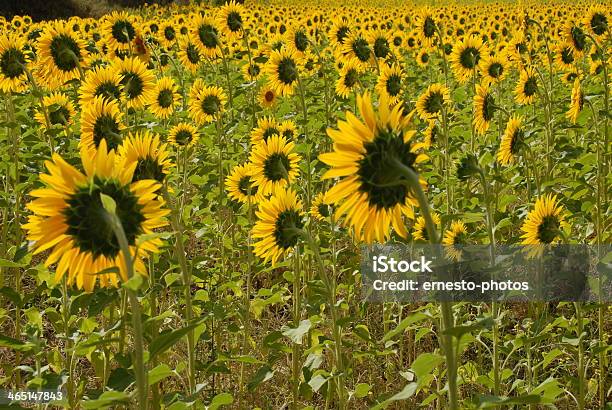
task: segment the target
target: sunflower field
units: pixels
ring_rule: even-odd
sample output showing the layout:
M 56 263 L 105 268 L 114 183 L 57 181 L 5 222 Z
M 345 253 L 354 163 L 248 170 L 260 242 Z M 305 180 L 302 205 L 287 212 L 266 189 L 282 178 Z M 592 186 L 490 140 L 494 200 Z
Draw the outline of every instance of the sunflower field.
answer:
M 612 401 L 610 300 L 578 301 L 368 303 L 362 279 L 361 254 L 372 244 L 439 244 L 458 258 L 463 244 L 514 245 L 588 244 L 601 249 L 611 243 L 610 166 L 612 3 L 591 1 L 366 1 L 332 2 L 279 0 L 211 5 L 198 2 L 117 10 L 99 17 L 34 22 L 29 16 L 0 17 L 0 408 L 137 409 L 542 409 L 611 409 Z M 610 253 L 600 252 L 600 266 L 611 264 Z

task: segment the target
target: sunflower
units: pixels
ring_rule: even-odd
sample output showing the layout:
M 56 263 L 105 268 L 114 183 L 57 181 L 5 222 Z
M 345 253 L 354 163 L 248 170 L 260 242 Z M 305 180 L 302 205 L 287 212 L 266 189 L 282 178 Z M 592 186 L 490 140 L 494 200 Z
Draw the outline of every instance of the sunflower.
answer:
M 375 88 L 379 95 L 385 95 L 391 105 L 395 104 L 401 99 L 402 83 L 404 75 L 403 69 L 399 64 L 395 63 L 390 67 L 386 66 L 382 69 Z
M 225 183 L 226 189 L 230 198 L 236 201 L 247 204 L 247 203 L 256 204 L 263 200 L 262 196 L 258 194 L 257 189 L 253 182 L 253 176 L 255 169 L 251 163 L 246 163 L 241 165 L 236 165 L 231 172 L 226 178 Z
M 435 120 L 428 120 L 428 125 L 424 132 L 424 147 L 427 149 L 431 148 L 438 140 L 439 137 L 442 133 L 439 126 Z
M 334 19 L 329 35 L 330 40 L 334 47 L 342 47 L 349 36 L 351 31 L 348 21 L 344 16 Z
M 388 33 L 382 29 L 378 29 L 371 32 L 369 36 L 369 41 L 371 45 L 373 54 L 375 58 L 379 59 L 384 60 L 392 56 L 393 53 L 391 40 Z
M 568 45 L 563 43 L 559 43 L 556 48 L 555 58 L 555 62 L 558 67 L 563 70 L 570 70 L 574 67 L 575 61 L 573 49 Z
M 562 231 L 570 227 L 565 220 L 565 212 L 563 207 L 558 203 L 556 195 L 548 194 L 537 199 L 533 210 L 529 212 L 521 228 L 522 233 L 522 244 L 527 245 L 536 245 L 556 243 L 562 237 Z
M 365 67 L 372 62 L 374 57 L 368 41 L 361 33 L 356 31 L 347 38 L 341 50 L 344 54 L 350 58 L 354 58 L 361 65 Z
M 424 8 L 422 12 L 418 17 L 416 23 L 417 34 L 422 46 L 427 47 L 431 47 L 435 43 L 437 34 L 437 27 L 435 22 L 434 17 L 429 8 Z
M 438 83 L 430 85 L 426 90 L 418 99 L 416 103 L 416 108 L 419 115 L 423 120 L 433 119 L 438 118 L 444 109 L 448 111 L 450 104 L 450 93 L 448 88 Z
M 416 219 L 412 236 L 415 241 L 429 241 L 426 225 L 425 218 L 422 216 L 418 216 Z M 437 228 L 441 223 L 440 216 L 436 212 L 432 212 L 431 216 L 434 223 Z
M 82 162 L 85 174 L 76 169 L 56 154 L 45 164 L 49 173 L 39 175 L 46 187 L 32 191 L 30 195 L 35 198 L 26 206 L 32 213 L 23 227 L 36 254 L 52 249 L 44 265 L 49 267 L 57 263 L 55 278 L 57 282 L 66 275 L 68 283 L 91 293 L 98 279 L 102 287 L 117 286 L 120 280 L 125 282 L 129 279 L 124 257 L 102 203 L 101 194 L 108 196 L 117 204 L 115 213 L 124 229 L 130 252 L 134 256 L 134 271 L 145 276 L 147 272 L 143 258 L 152 253 L 158 253 L 162 243 L 160 239 L 151 237 L 153 230 L 166 225 L 165 216 L 169 213 L 164 208 L 164 201 L 155 193 L 161 186 L 154 180 L 131 182 L 136 164 L 129 165 L 117 160 L 115 152 L 106 150 L 106 142 L 102 141 L 96 155 L 82 155 Z
M 158 118 L 165 119 L 169 118 L 174 112 L 175 108 L 180 102 L 180 94 L 177 86 L 175 83 L 173 78 L 169 77 L 162 77 L 157 82 L 150 107 L 151 112 Z
M 287 44 L 297 56 L 301 57 L 305 57 L 310 43 L 310 41 L 308 37 L 308 33 L 305 28 L 301 26 L 297 26 L 289 30 L 286 34 Z
M 594 5 L 589 8 L 588 14 L 585 17 L 584 23 L 587 28 L 597 37 L 603 37 L 609 32 L 610 26 L 610 20 L 609 11 L 604 7 L 600 5 Z
M 199 126 L 215 121 L 221 114 L 226 101 L 226 97 L 222 88 L 217 86 L 207 86 L 197 82 L 192 87 L 190 94 L 190 100 L 188 109 L 189 115 Z
M 261 258 L 266 262 L 271 261 L 273 267 L 279 259 L 298 243 L 300 231 L 304 226 L 304 215 L 302 202 L 298 198 L 296 193 L 291 189 L 278 189 L 270 199 L 262 201 L 256 214 L 258 219 L 253 228 L 252 233 L 253 238 L 258 241 L 253 244 L 255 254 Z
M 476 93 L 473 104 L 474 114 L 473 124 L 478 134 L 484 135 L 488 129 L 493 118 L 497 108 L 495 102 L 493 94 L 486 83 L 476 85 Z
M 461 221 L 453 221 L 449 229 L 444 232 L 442 243 L 444 246 L 445 253 L 448 258 L 452 260 L 457 261 L 461 259 L 463 253 L 461 248 L 467 243 L 467 230 L 465 224 Z
M 284 96 L 292 95 L 299 80 L 299 75 L 298 66 L 299 62 L 296 55 L 291 50 L 284 46 L 280 51 L 272 51 L 266 66 L 266 71 L 269 76 L 269 84 L 279 95 Z
M 160 38 L 163 44 L 167 48 L 171 48 L 176 42 L 179 35 L 177 32 L 174 21 L 170 20 L 166 20 L 161 24 L 159 32 L 160 32 Z
M 96 97 L 101 97 L 113 100 L 120 100 L 123 90 L 123 86 L 121 83 L 122 78 L 116 66 L 110 66 L 108 67 L 100 67 L 87 72 L 86 76 L 79 89 L 80 102 L 82 106 L 89 104 Z
M 278 99 L 278 95 L 273 87 L 266 83 L 261 89 L 259 95 L 259 101 L 260 105 L 264 108 L 270 108 L 276 105 Z
M 70 99 L 66 94 L 60 92 L 56 92 L 44 97 L 42 102 L 48 114 L 49 122 L 51 126 L 59 125 L 65 127 L 72 124 L 75 114 L 75 109 L 74 105 Z M 42 126 L 46 126 L 47 122 L 43 110 L 41 109 L 35 113 L 35 118 Z
M 494 83 L 498 83 L 504 79 L 507 74 L 507 64 L 505 60 L 498 56 L 489 56 L 484 58 L 482 64 L 482 68 L 483 80 L 488 82 L 490 84 Z
M 573 85 L 575 80 L 581 77 L 578 71 L 574 66 L 572 69 L 564 73 L 561 78 L 564 83 L 569 85 Z
M 424 68 L 428 66 L 431 57 L 429 52 L 427 48 L 422 48 L 417 54 L 415 58 L 416 61 L 419 66 Z
M 251 143 L 254 145 L 262 141 L 267 141 L 271 136 L 276 135 L 281 135 L 279 128 L 279 125 L 274 117 L 263 116 L 257 120 L 257 126 L 251 132 Z
M 273 135 L 266 140 L 263 140 L 253 147 L 250 157 L 250 161 L 253 165 L 255 170 L 253 176 L 255 185 L 258 186 L 258 192 L 262 195 L 268 195 L 273 193 L 279 188 L 283 188 L 295 181 L 299 174 L 299 162 L 301 158 L 295 151 L 295 143 L 290 141 L 288 142 L 286 138 L 278 135 Z
M 337 208 L 335 215 L 336 220 L 345 215 L 344 224 L 350 227 L 357 239 L 369 243 L 374 241 L 385 242 L 391 235 L 391 225 L 401 237 L 406 238 L 408 234 L 403 222 L 403 216 L 414 218 L 413 207 L 417 202 L 406 182 L 405 173 L 406 169 L 415 170 L 416 165 L 428 159 L 427 155 L 417 153 L 423 145 L 412 141 L 415 132 L 408 128 L 413 116 L 403 114 L 402 104 L 390 106 L 386 97 L 381 95 L 379 106 L 379 112 L 375 114 L 369 93 L 357 97 L 357 105 L 364 123 L 353 114 L 347 111 L 347 120 L 338 122 L 338 130 L 328 128 L 327 133 L 333 141 L 334 152 L 320 154 L 319 159 L 332 168 L 323 175 L 323 179 L 342 177 L 340 181 L 327 192 L 326 199 Z M 419 177 L 421 185 L 425 185 L 425 181 Z
M 84 41 L 75 35 L 65 23 L 59 21 L 55 21 L 47 24 L 38 40 L 38 60 L 37 65 L 41 68 L 41 72 L 47 85 L 51 88 L 56 88 L 73 79 L 80 77 L 80 66 L 83 62 L 85 54 L 85 45 Z
M 233 0 L 227 3 L 218 10 L 217 17 L 218 25 L 222 30 L 229 42 L 242 38 L 244 20 L 243 16 L 245 12 L 244 7 L 240 4 L 238 4 Z
M 466 83 L 479 69 L 482 62 L 482 58 L 487 54 L 486 49 L 481 38 L 476 36 L 471 36 L 465 38 L 457 43 L 453 48 L 453 51 L 450 57 L 451 66 L 457 80 L 461 84 Z
M 518 154 L 522 145 L 524 144 L 524 132 L 522 128 L 522 118 L 517 115 L 513 115 L 509 120 L 504 131 L 497 156 L 497 162 L 503 165 L 508 165 L 514 162 L 515 158 Z
M 180 63 L 185 67 L 193 74 L 195 74 L 200 66 L 203 60 L 202 54 L 196 44 L 189 39 L 186 37 L 179 40 L 178 54 L 177 52 Z
M 287 139 L 287 141 L 291 141 L 295 139 L 297 135 L 297 127 L 295 123 L 291 120 L 286 120 L 282 122 L 281 122 L 278 127 L 279 134 Z
M 171 129 L 169 133 L 168 142 L 172 145 L 178 147 L 189 147 L 194 145 L 197 141 L 199 137 L 197 129 L 189 123 L 183 123 L 178 124 Z
M 347 61 L 340 70 L 340 75 L 335 85 L 336 94 L 344 98 L 348 98 L 350 94 L 359 83 L 361 75 L 365 72 L 364 68 L 356 59 L 352 58 Z
M 221 55 L 221 45 L 219 36 L 220 36 L 219 30 L 216 25 L 215 21 L 208 17 L 197 14 L 192 23 L 190 37 L 194 39 L 200 53 L 209 58 L 214 58 Z
M 26 68 L 28 61 L 28 57 L 24 50 L 26 43 L 23 37 L 9 33 L 0 35 L 0 90 L 5 93 L 21 92 L 27 89 L 27 84 L 28 80 Z
M 105 42 L 109 49 L 116 50 L 130 51 L 134 45 L 134 41 L 139 35 L 139 29 L 133 16 L 124 11 L 114 11 L 109 15 L 107 15 L 101 25 L 102 32 L 104 33 L 105 38 Z
M 582 110 L 584 105 L 584 94 L 582 90 L 580 81 L 578 78 L 574 80 L 571 96 L 571 101 L 569 110 L 565 114 L 566 118 L 574 124 L 576 124 L 578 116 Z
M 521 71 L 519 79 L 514 91 L 515 95 L 515 100 L 518 104 L 523 105 L 528 105 L 533 103 L 535 99 L 536 95 L 538 91 L 538 83 L 535 70 L 532 68 L 528 67 Z
M 573 51 L 576 58 L 582 57 L 586 50 L 587 46 L 587 36 L 583 29 L 578 25 L 574 24 L 572 21 L 568 21 L 564 29 L 565 44 L 569 46 Z
M 318 193 L 313 199 L 309 213 L 312 217 L 320 221 L 324 221 L 327 218 L 333 213 L 331 205 L 326 202 L 326 198 L 325 193 Z
M 130 133 L 118 149 L 119 158 L 123 160 L 126 167 L 130 167 L 134 162 L 136 165 L 131 182 L 135 182 L 141 180 L 153 180 L 162 183 L 173 165 L 169 157 L 169 153 L 167 149 L 167 144 L 162 144 L 158 135 L 157 135 L 146 130 L 135 134 Z
M 123 95 L 127 102 L 128 108 L 138 109 L 143 108 L 151 103 L 154 97 L 155 85 L 155 76 L 153 72 L 149 70 L 143 61 L 135 56 L 124 60 L 116 60 L 114 65 L 122 78 L 121 83 L 123 87 Z
M 118 102 L 100 97 L 95 97 L 90 103 L 82 107 L 83 109 L 81 116 L 81 139 L 79 145 L 89 151 L 94 151 L 98 149 L 102 140 L 105 140 L 105 145 L 111 150 L 115 149 L 123 142 L 122 132 L 125 127 L 122 122 L 123 113 L 120 111 Z

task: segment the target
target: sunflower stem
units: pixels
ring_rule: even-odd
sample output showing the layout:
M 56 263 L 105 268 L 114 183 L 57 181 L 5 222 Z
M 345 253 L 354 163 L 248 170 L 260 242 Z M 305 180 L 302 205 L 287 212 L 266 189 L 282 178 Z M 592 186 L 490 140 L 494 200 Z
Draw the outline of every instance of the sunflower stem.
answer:
M 293 307 L 293 323 L 296 329 L 299 325 L 301 317 L 301 290 L 302 284 L 301 275 L 302 271 L 301 262 L 301 255 L 298 244 L 295 248 L 294 258 L 293 287 L 292 293 Z M 297 410 L 299 407 L 299 396 L 300 374 L 301 363 L 300 362 L 301 353 L 300 345 L 294 342 L 292 345 L 292 390 L 293 400 L 292 409 Z
M 139 410 L 147 410 L 148 385 L 148 372 L 144 360 L 144 341 L 141 308 L 136 291 L 130 286 L 125 286 L 132 310 L 131 314 L 134 333 L 134 351 L 133 356 L 134 362 L 133 366 L 136 379 L 138 403 Z M 127 272 L 128 281 L 134 277 L 134 262 L 127 238 L 120 219 L 116 214 L 108 209 L 106 209 L 106 216 L 108 219 L 119 244 Z

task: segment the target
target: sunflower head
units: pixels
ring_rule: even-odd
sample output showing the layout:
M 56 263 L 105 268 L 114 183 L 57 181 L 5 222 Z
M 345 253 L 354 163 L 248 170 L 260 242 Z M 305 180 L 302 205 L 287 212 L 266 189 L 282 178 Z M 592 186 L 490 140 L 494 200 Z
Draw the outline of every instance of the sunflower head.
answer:
M 24 49 L 26 43 L 21 36 L 9 33 L 0 36 L 0 90 L 6 93 L 15 92 L 20 92 L 25 90 L 27 86 L 27 77 L 26 66 L 29 59 Z
M 266 70 L 269 76 L 269 85 L 279 94 L 283 96 L 287 96 L 292 94 L 298 82 L 299 72 L 299 62 L 297 56 L 288 47 L 283 47 L 280 51 L 273 50 L 267 63 Z
M 501 141 L 499 150 L 497 154 L 497 161 L 503 165 L 508 165 L 512 163 L 520 152 L 525 143 L 525 134 L 522 128 L 522 117 L 515 115 L 510 118 L 507 124 Z
M 476 94 L 474 97 L 474 117 L 473 122 L 476 132 L 481 135 L 484 135 L 488 129 L 492 120 L 493 120 L 495 112 L 497 108 L 494 97 L 486 82 L 476 86 Z
M 122 133 L 125 128 L 122 122 L 123 113 L 120 111 L 118 102 L 114 100 L 109 100 L 99 96 L 93 99 L 91 103 L 84 107 L 81 116 L 81 134 L 80 147 L 85 148 L 90 151 L 94 151 L 98 149 L 102 141 L 105 140 L 105 144 L 109 149 L 114 150 L 122 143 L 123 139 Z
M 118 149 L 119 158 L 125 162 L 126 166 L 136 163 L 132 180 L 134 182 L 141 180 L 154 180 L 160 183 L 164 182 L 166 176 L 169 172 L 172 165 L 167 148 L 167 144 L 162 144 L 158 135 L 155 135 L 147 130 L 132 134 L 131 132 Z
M 291 141 L 287 141 L 285 137 L 276 134 L 271 136 L 266 140 L 262 140 L 253 147 L 250 159 L 255 169 L 253 177 L 261 195 L 268 195 L 273 193 L 276 189 L 285 187 L 296 179 L 299 174 L 299 162 L 301 158 L 295 151 L 295 143 Z
M 425 120 L 438 118 L 442 115 L 444 110 L 448 110 L 450 105 L 450 93 L 447 87 L 437 83 L 436 83 L 429 86 L 423 94 L 417 99 L 416 107 L 420 117 Z
M 414 226 L 414 230 L 412 236 L 415 241 L 422 241 L 426 242 L 430 240 L 428 234 L 425 219 L 423 216 L 417 216 Z M 438 228 L 441 222 L 439 214 L 435 212 L 432 212 L 431 216 L 434 223 Z
M 590 8 L 588 13 L 585 18 L 585 26 L 596 36 L 604 36 L 608 31 L 610 27 L 610 18 L 608 10 L 603 6 L 595 5 Z
M 447 258 L 456 261 L 460 260 L 463 254 L 462 247 L 468 243 L 468 233 L 465 224 L 461 221 L 453 221 L 449 229 L 445 231 L 442 242 L 444 246 L 445 254 Z
M 533 210 L 529 212 L 521 228 L 523 235 L 520 237 L 523 239 L 522 243 L 526 245 L 534 245 L 549 244 L 557 242 L 564 237 L 563 231 L 569 227 L 565 219 L 565 210 L 559 203 L 556 195 L 548 194 L 537 199 Z
M 192 125 L 188 123 L 179 123 L 170 130 L 168 138 L 168 142 L 172 145 L 178 147 L 189 147 L 194 145 L 197 141 L 199 137 L 197 129 Z
M 255 171 L 254 166 L 250 163 L 240 165 L 236 165 L 232 170 L 225 182 L 226 188 L 229 197 L 234 200 L 242 203 L 254 205 L 260 202 L 264 198 L 258 194 L 258 190 L 254 183 L 253 175 Z
M 316 195 L 312 202 L 311 207 L 309 212 L 312 217 L 320 221 L 324 221 L 324 220 L 332 215 L 333 209 L 332 205 L 327 203 L 325 193 L 320 192 Z

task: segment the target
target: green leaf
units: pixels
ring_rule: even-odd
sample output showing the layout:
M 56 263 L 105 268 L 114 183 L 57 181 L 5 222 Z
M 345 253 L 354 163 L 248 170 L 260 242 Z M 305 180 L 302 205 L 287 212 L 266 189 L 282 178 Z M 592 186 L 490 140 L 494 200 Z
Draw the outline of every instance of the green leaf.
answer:
M 402 333 L 409 326 L 413 324 L 422 320 L 426 319 L 428 317 L 424 313 L 418 312 L 413 314 L 412 314 L 407 317 L 400 322 L 396 328 L 390 331 L 383 337 L 382 341 L 385 342 L 397 336 Z
M 405 386 L 402 390 L 393 396 L 379 404 L 371 408 L 371 410 L 377 410 L 386 408 L 390 403 L 397 401 L 405 400 L 413 396 L 417 390 L 418 385 L 414 381 Z
M 537 395 L 526 395 L 515 397 L 485 396 L 479 397 L 477 409 L 497 408 L 501 405 L 517 405 L 536 404 L 541 402 L 541 397 Z
M 35 345 L 30 342 L 25 342 L 0 334 L 0 347 L 5 347 L 20 352 L 28 352 L 34 349 Z
M 144 280 L 141 274 L 135 273 L 129 280 L 122 285 L 122 287 L 129 289 L 135 292 L 139 290 L 142 285 L 144 281 Z
M 274 372 L 271 367 L 267 363 L 260 368 L 248 383 L 247 386 L 248 390 L 251 391 L 253 390 L 262 383 L 270 379 L 274 376 Z
M 318 392 L 323 385 L 327 382 L 329 378 L 320 374 L 311 378 L 308 384 L 312 389 L 313 392 Z
M 413 362 L 411 366 L 411 369 L 415 374 L 417 381 L 423 378 L 428 374 L 432 373 L 433 369 L 444 361 L 444 357 L 438 354 L 426 352 L 419 355 Z
M 234 400 L 232 395 L 229 393 L 220 393 L 215 396 L 212 400 L 210 406 L 208 406 L 208 410 L 215 410 L 223 406 L 232 404 Z
M 16 268 L 25 266 L 25 264 L 13 262 L 5 259 L 0 258 L 0 267 L 11 268 Z
M 544 354 L 544 355 L 542 363 L 542 368 L 546 368 L 551 362 L 559 356 L 563 354 L 565 354 L 560 349 L 556 348 Z
M 186 336 L 189 332 L 197 327 L 201 323 L 197 322 L 182 328 L 177 329 L 160 335 L 151 342 L 150 347 L 150 354 L 149 361 L 151 361 L 160 354 L 167 350 L 179 341 L 182 337 Z
M 169 366 L 165 364 L 161 364 L 154 368 L 149 371 L 148 376 L 148 383 L 150 386 L 155 384 L 168 377 L 173 376 L 174 372 Z
M 86 401 L 81 403 L 84 409 L 104 409 L 108 408 L 129 402 L 130 399 L 128 394 L 124 392 L 112 391 L 108 391 L 101 394 L 96 400 Z
M 306 319 L 302 320 L 297 328 L 291 328 L 283 327 L 283 335 L 290 338 L 293 342 L 300 345 L 302 344 L 302 340 L 304 336 L 310 329 L 312 325 L 310 320 Z
M 360 398 L 366 397 L 370 391 L 371 387 L 369 384 L 365 383 L 360 383 L 355 386 L 355 397 Z
M 23 303 L 20 295 L 13 289 L 9 287 L 2 287 L 4 288 L 0 288 L 0 295 L 3 295 L 8 299 L 15 305 L 18 307 L 23 307 Z

